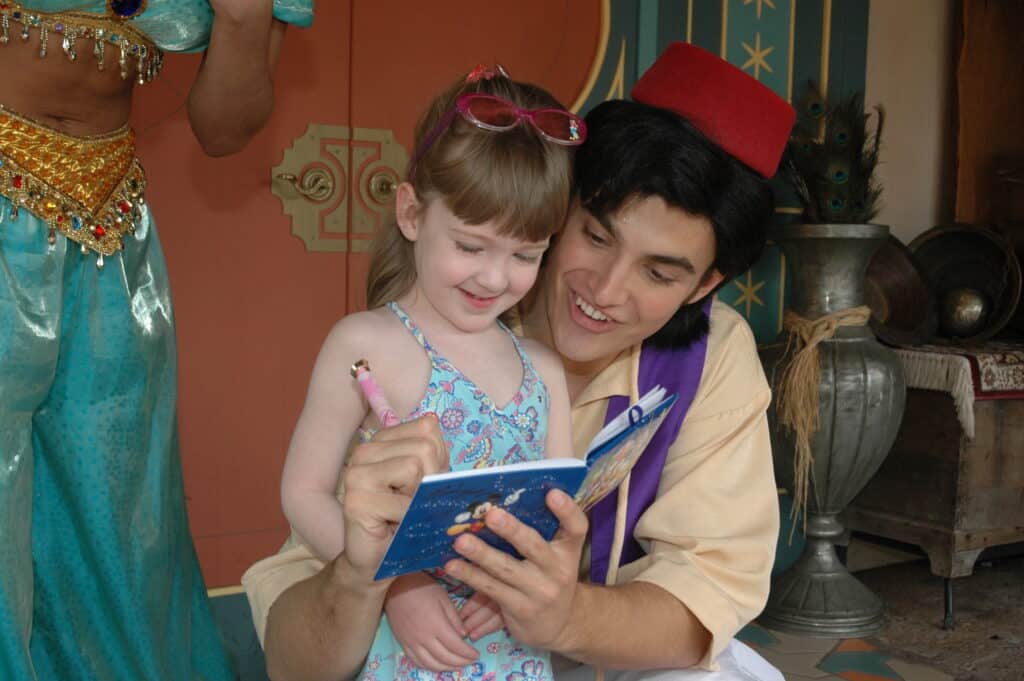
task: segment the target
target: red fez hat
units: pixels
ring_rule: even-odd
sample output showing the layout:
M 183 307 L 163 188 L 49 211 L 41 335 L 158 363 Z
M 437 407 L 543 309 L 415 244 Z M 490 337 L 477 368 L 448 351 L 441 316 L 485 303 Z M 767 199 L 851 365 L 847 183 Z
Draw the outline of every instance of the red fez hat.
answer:
M 630 95 L 635 101 L 671 110 L 684 117 L 727 152 L 767 179 L 775 174 L 795 120 L 795 110 L 770 89 L 740 69 L 705 50 L 688 43 L 677 42 L 671 44 L 634 85 Z

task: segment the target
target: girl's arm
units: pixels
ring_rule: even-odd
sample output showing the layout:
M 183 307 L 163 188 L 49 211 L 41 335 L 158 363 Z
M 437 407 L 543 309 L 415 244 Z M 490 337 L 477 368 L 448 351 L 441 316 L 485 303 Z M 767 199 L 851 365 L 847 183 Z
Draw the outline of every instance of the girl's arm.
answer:
M 268 674 L 273 679 L 304 679 L 308 681 L 336 681 L 354 676 L 359 670 L 371 645 L 381 617 L 382 605 L 391 580 L 373 581 L 373 575 L 388 546 L 395 527 L 401 519 L 422 476 L 447 468 L 448 455 L 435 418 L 425 417 L 377 433 L 373 441 L 355 446 L 345 469 L 344 484 L 347 493 L 344 511 L 349 549 L 310 578 L 292 572 L 299 580 L 278 596 L 268 612 L 264 641 Z
M 190 123 L 196 137 L 209 156 L 225 156 L 240 151 L 268 120 L 272 111 L 274 99 L 272 75 L 278 59 L 286 24 L 273 19 L 273 0 L 210 0 L 215 15 L 210 41 L 197 77 L 189 94 L 187 106 Z
M 550 407 L 548 417 L 548 431 L 545 446 L 546 458 L 574 458 L 571 424 L 571 410 L 564 370 L 558 355 L 541 343 L 527 339 L 520 340 L 527 349 L 536 369 L 547 386 L 550 400 Z
M 315 364 L 305 404 L 293 434 L 286 459 L 281 486 L 282 507 L 290 523 L 316 554 L 325 560 L 333 560 L 345 547 L 343 511 L 337 497 L 337 490 L 346 452 L 358 427 L 367 414 L 367 406 L 355 381 L 350 377 L 349 368 L 364 347 L 362 340 L 368 336 L 368 315 L 349 316 L 337 323 L 326 339 Z

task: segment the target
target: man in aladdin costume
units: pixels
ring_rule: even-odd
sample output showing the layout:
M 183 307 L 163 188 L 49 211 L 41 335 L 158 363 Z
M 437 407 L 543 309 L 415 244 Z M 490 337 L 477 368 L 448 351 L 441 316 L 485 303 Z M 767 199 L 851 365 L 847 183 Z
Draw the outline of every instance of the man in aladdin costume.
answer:
M 235 677 L 214 625 L 188 528 L 176 438 L 176 349 L 166 268 L 146 199 L 146 174 L 135 158 L 134 133 L 128 126 L 133 85 L 149 83 L 159 75 L 164 51 L 206 51 L 189 96 L 188 113 L 196 137 L 210 155 L 239 151 L 265 123 L 273 106 L 272 74 L 285 24 L 310 25 L 313 0 L 0 0 L 0 518 L 0 679 L 15 681 L 146 681 L 227 680 Z
M 469 560 L 449 561 L 446 571 L 497 602 L 511 635 L 525 644 L 546 648 L 566 659 L 555 675 L 561 681 L 586 681 L 604 668 L 606 680 L 781 681 L 781 673 L 733 637 L 765 606 L 779 527 L 778 507 L 766 415 L 771 396 L 748 324 L 727 304 L 712 300 L 712 292 L 753 265 L 762 251 L 774 201 L 766 179 L 774 175 L 796 114 L 786 102 L 738 68 L 695 46 L 675 42 L 658 59 L 631 90 L 634 101 L 604 102 L 587 114 L 588 140 L 577 151 L 574 181 L 579 200 L 545 258 L 532 303 L 523 310 L 522 331 L 556 349 L 564 363 L 572 405 L 574 447 L 579 456 L 606 420 L 658 383 L 680 397 L 623 485 L 585 516 L 569 499 L 552 491 L 548 502 L 562 526 L 550 543 L 500 509 L 488 511 L 486 525 L 515 545 L 524 559 L 519 562 L 465 532 L 454 540 L 455 549 Z M 352 449 L 341 483 L 345 495 L 346 551 L 326 565 L 294 541 L 250 568 L 243 578 L 270 668 L 279 679 L 345 679 L 361 667 L 380 618 L 388 585 L 371 578 L 422 471 L 431 473 L 443 466 L 436 426 L 426 418 L 389 429 Z

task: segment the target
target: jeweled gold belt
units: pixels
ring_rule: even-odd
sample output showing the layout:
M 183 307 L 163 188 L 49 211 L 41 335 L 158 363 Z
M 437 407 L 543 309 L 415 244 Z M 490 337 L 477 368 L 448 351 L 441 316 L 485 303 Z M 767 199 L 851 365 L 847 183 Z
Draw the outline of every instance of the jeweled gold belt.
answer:
M 100 71 L 106 68 L 108 49 L 113 52 L 118 62 L 122 79 L 128 79 L 133 67 L 139 84 L 152 81 L 162 68 L 163 54 L 149 38 L 130 23 L 131 19 L 144 11 L 146 2 L 127 3 L 108 0 L 107 14 L 69 11 L 71 12 L 48 13 L 22 8 L 18 2 L 0 0 L 0 46 L 18 38 L 28 42 L 34 30 L 38 35 L 39 57 L 46 57 L 49 51 L 51 39 L 60 41 L 60 47 L 71 61 L 76 61 L 80 49 L 92 42 L 92 51 Z
M 123 236 L 133 232 L 140 219 L 146 181 L 144 171 L 135 157 L 134 132 L 127 126 L 108 134 L 81 138 L 73 137 L 20 116 L 0 107 L 0 195 L 11 201 L 11 222 L 17 222 L 19 210 L 25 209 L 46 221 L 50 228 L 49 239 L 54 244 L 58 233 L 81 245 L 83 253 L 91 250 L 99 254 L 97 265 L 103 267 L 103 256 L 112 255 L 123 248 Z M 0 223 L 5 221 L 0 213 Z

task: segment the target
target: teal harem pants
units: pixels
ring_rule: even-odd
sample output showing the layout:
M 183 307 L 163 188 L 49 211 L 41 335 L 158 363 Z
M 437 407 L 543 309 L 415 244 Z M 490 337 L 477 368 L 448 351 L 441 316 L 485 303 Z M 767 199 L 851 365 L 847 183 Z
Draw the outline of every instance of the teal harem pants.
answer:
M 176 434 L 176 352 L 171 302 L 163 255 L 148 210 L 144 205 L 136 233 L 125 235 L 125 249 L 96 268 L 96 254 L 82 255 L 78 245 L 61 236 L 50 246 L 47 224 L 23 208 L 12 222 L 10 200 L 0 199 L 0 679 L 54 681 L 218 681 L 234 677 L 213 621 L 188 528 Z

